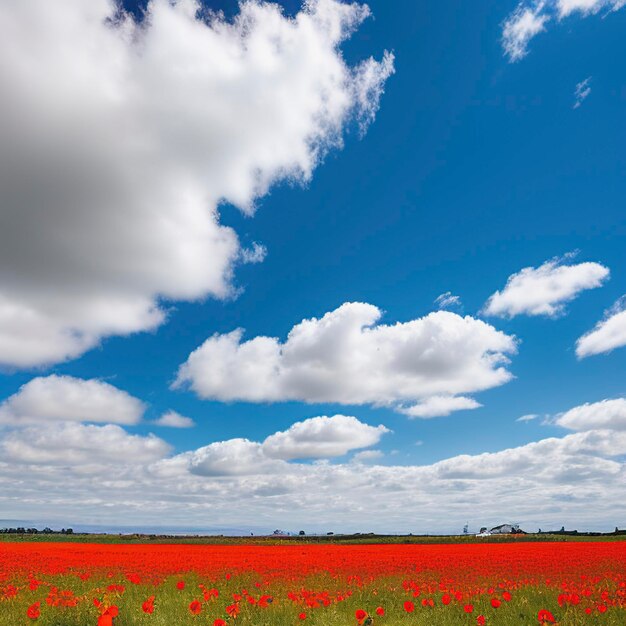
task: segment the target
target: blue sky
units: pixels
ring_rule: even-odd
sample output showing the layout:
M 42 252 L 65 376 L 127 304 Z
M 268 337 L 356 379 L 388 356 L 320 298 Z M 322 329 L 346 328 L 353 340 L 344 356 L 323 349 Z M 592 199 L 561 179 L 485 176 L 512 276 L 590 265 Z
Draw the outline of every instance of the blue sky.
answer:
M 211 444 L 244 437 L 254 443 L 312 417 L 342 414 L 374 427 L 382 424 L 390 431 L 365 448 L 380 454 L 357 462 L 391 468 L 420 468 L 419 480 L 431 480 L 432 464 L 468 455 L 506 450 L 545 440 L 608 431 L 604 422 L 566 430 L 557 417 L 573 407 L 626 397 L 626 349 L 617 341 L 604 352 L 578 359 L 575 345 L 626 291 L 623 130 L 626 83 L 621 56 L 626 15 L 610 2 L 597 2 L 597 12 L 578 10 L 575 2 L 547 3 L 545 29 L 527 42 L 526 54 L 513 61 L 503 48 L 503 27 L 516 17 L 517 2 L 372 2 L 371 16 L 339 47 L 348 68 L 371 56 L 380 61 L 387 50 L 394 55 L 392 76 L 377 65 L 379 86 L 384 86 L 376 116 L 362 134 L 353 114 L 341 119 L 342 146 L 331 146 L 305 182 L 272 172 L 268 193 L 249 194 L 257 210 L 246 215 L 227 198 L 219 203 L 220 223 L 235 230 L 244 249 L 258 243 L 268 251 L 262 263 L 232 264 L 231 294 L 224 298 L 208 288 L 189 297 L 167 297 L 176 289 L 155 287 L 150 295 L 167 313 L 163 322 L 139 324 L 137 333 L 99 331 L 73 354 L 24 362 L 1 354 L 0 398 L 8 399 L 35 378 L 53 375 L 104 382 L 146 403 L 145 415 L 132 423 L 112 419 L 132 435 L 155 435 L 172 447 L 161 459 L 151 458 L 145 465 L 164 463 Z M 382 311 L 382 325 L 421 319 L 437 309 L 436 298 L 449 291 L 463 303 L 452 311 L 480 320 L 517 341 L 517 353 L 508 352 L 510 381 L 456 394 L 474 398 L 482 407 L 416 420 L 397 411 L 407 398 L 345 403 L 309 400 L 294 392 L 254 401 L 201 398 L 187 385 L 171 388 L 179 367 L 209 337 L 245 328 L 243 341 L 264 335 L 284 342 L 290 330 L 304 319 L 320 318 L 348 302 L 370 303 Z M 359 511 L 336 508 L 336 526 L 350 530 L 445 531 L 513 520 L 530 526 L 569 525 L 609 529 L 623 521 L 623 510 L 605 500 L 623 482 L 625 449 L 589 453 L 586 443 L 567 457 L 577 469 L 558 481 L 533 512 L 526 505 L 537 470 L 533 463 L 507 466 L 491 488 L 512 494 L 503 508 L 475 500 L 491 479 L 459 470 L 437 490 L 451 489 L 451 508 L 397 506 L 390 518 L 363 522 Z M 298 490 L 261 495 L 212 517 L 206 486 L 190 486 L 190 502 L 203 501 L 189 522 L 147 501 L 144 512 L 122 507 L 125 525 L 228 526 L 271 530 L 270 526 L 325 528 L 334 519 L 297 494 L 316 487 L 317 475 L 300 476 Z M 98 505 L 79 506 L 87 485 L 45 498 L 37 485 L 46 462 L 60 472 L 61 462 L 16 458 L 15 445 L 23 428 L 49 428 L 49 397 L 44 394 L 40 416 L 28 427 L 17 413 L 5 419 L 5 466 L 28 465 L 31 496 L 7 495 L 1 507 L 7 518 L 116 526 L 120 522 Z M 558 257 L 557 268 L 591 263 L 611 271 L 596 286 L 576 287 L 558 315 L 486 315 L 486 300 L 524 268 L 537 268 Z M 39 284 L 47 258 L 17 263 L 0 275 L 0 296 L 21 281 L 37 286 L 28 303 L 45 299 L 46 287 L 66 289 L 62 272 Z M 334 472 L 353 472 L 355 448 L 333 457 L 281 458 L 291 465 L 324 466 L 329 486 Z M 231 479 L 234 495 L 246 480 L 281 484 L 282 469 L 268 468 Z M 91 223 L 77 218 L 69 228 L 60 213 L 55 223 L 70 246 Z M 167 428 L 153 422 L 170 409 L 195 421 L 194 428 Z M 626 409 L 613 404 L 609 418 L 619 436 L 626 427 Z M 228 21 L 238 13 L 237 2 L 205 3 L 208 8 L 223 10 Z M 79 206 L 83 216 L 93 210 L 105 224 L 108 213 L 87 201 Z M 62 327 L 80 333 L 93 326 L 83 317 Z M 590 91 L 576 108 L 576 86 L 589 78 Z M 190 473 L 224 485 L 229 480 L 210 471 Z M 3 91 L 22 93 L 5 71 Z M 300 3 L 283 2 L 285 15 L 296 16 Z M 66 87 L 62 80 L 47 93 L 52 102 Z M 370 488 L 374 497 L 383 479 L 372 473 Z M 582 471 L 574 461 L 581 455 L 594 459 Z M 193 113 L 203 133 L 202 100 Z M 123 487 L 110 485 L 115 498 L 125 502 Z M 127 213 L 120 209 L 116 228 L 124 230 Z M 27 34 L 33 16 L 18 15 Z M 91 285 L 110 284 L 98 271 Z M 284 511 L 282 521 L 272 520 L 272 508 Z M 128 271 L 144 260 L 129 256 Z M 277 103 L 289 112 L 302 103 Z M 81 424 L 104 422 L 84 414 Z M 522 423 L 515 420 L 529 413 L 539 417 Z M 85 118 L 100 121 L 96 106 Z M 0 196 L 0 205 L 9 206 L 12 195 Z M 44 124 L 63 124 L 52 113 Z M 364 395 L 375 380 L 362 380 Z M 239 98 L 250 97 L 243 81 Z M 542 17 L 536 4 L 524 8 Z M 121 161 L 129 173 L 136 161 Z M 199 160 L 207 145 L 198 140 Z M 171 246 L 188 245 L 172 236 Z M 545 455 L 560 463 L 560 452 Z M 458 488 L 469 495 L 455 500 Z M 222 149 L 229 150 L 227 128 Z M 193 142 L 193 131 L 180 141 Z

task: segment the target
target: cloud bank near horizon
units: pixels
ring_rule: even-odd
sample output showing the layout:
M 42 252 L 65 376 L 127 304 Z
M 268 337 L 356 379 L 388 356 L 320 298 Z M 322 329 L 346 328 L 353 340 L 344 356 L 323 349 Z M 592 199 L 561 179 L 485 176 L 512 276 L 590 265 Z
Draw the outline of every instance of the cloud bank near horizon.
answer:
M 362 531 L 455 531 L 471 518 L 476 525 L 513 518 L 531 530 L 573 520 L 587 528 L 612 528 L 622 509 L 614 503 L 626 501 L 626 409 L 626 400 L 622 398 L 577 406 L 556 417 L 554 425 L 574 432 L 494 452 L 448 457 L 430 464 L 403 465 L 373 447 L 394 434 L 386 427 L 368 425 L 354 416 L 338 415 L 307 418 L 258 442 L 243 438 L 218 441 L 176 455 L 165 441 L 154 435 L 135 435 L 116 423 L 93 423 L 102 407 L 95 400 L 92 419 L 81 412 L 83 422 L 68 413 L 68 422 L 49 412 L 38 424 L 16 422 L 0 431 L 0 504 L 18 518 L 35 519 L 45 509 L 49 523 L 115 525 L 126 516 L 136 525 L 194 528 L 212 526 L 248 525 L 252 528 L 281 526 Z M 46 398 L 46 386 L 27 386 L 30 406 L 37 406 L 37 393 Z M 382 518 L 370 515 L 372 510 L 386 510 Z M 90 386 L 97 400 L 103 389 Z

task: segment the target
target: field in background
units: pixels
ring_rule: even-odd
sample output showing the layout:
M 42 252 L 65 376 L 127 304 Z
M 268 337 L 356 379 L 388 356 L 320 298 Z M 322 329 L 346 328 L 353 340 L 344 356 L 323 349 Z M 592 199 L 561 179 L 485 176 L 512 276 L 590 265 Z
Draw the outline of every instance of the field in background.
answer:
M 295 543 L 291 545 L 213 545 L 46 543 L 42 542 L 0 543 L 0 626 L 16 626 L 33 622 L 45 626 L 199 626 L 282 626 L 302 624 L 321 626 L 396 626 L 464 626 L 496 624 L 506 626 L 540 624 L 622 626 L 626 623 L 626 542 L 530 542 L 509 543 L 336 545 Z
M 616 533 L 575 533 L 507 534 L 478 537 L 474 535 L 385 535 L 372 534 L 335 535 L 275 536 L 271 535 L 245 536 L 203 535 L 111 534 L 93 534 L 89 533 L 61 534 L 26 534 L 0 533 L 0 542 L 57 542 L 119 544 L 152 544 L 156 543 L 214 545 L 269 545 L 318 544 L 353 545 L 384 544 L 475 544 L 538 542 L 585 542 L 626 541 L 626 530 Z

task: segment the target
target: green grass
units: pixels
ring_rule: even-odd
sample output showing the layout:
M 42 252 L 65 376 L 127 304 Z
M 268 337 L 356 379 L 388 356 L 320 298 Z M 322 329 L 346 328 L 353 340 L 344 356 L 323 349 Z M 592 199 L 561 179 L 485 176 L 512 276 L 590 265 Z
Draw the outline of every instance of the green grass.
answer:
M 47 606 L 45 599 L 49 589 L 44 585 L 37 590 L 21 589 L 15 598 L 0 600 L 0 626 L 19 626 L 35 623 L 39 626 L 96 626 L 99 611 L 91 602 L 96 597 L 119 606 L 119 616 L 114 620 L 115 626 L 188 626 L 211 625 L 217 617 L 225 618 L 231 626 L 294 626 L 298 624 L 310 624 L 314 626 L 356 626 L 355 610 L 363 609 L 372 615 L 375 626 L 475 626 L 477 615 L 485 615 L 486 625 L 525 626 L 536 624 L 539 609 L 547 609 L 553 612 L 561 626 L 625 626 L 626 610 L 612 606 L 605 614 L 586 615 L 581 607 L 560 608 L 556 600 L 558 591 L 553 588 L 528 586 L 513 592 L 513 598 L 496 609 L 490 606 L 491 593 L 443 606 L 440 592 L 424 593 L 413 599 L 402 587 L 401 580 L 395 578 L 379 579 L 363 586 L 351 585 L 323 575 L 290 586 L 286 581 L 277 581 L 259 589 L 253 585 L 258 579 L 250 575 L 217 584 L 193 575 L 185 575 L 186 588 L 181 591 L 176 589 L 177 577 L 165 579 L 158 586 L 141 584 L 137 585 L 116 578 L 84 581 L 65 575 L 47 579 L 61 589 L 71 589 L 81 600 L 76 607 L 64 608 Z M 353 592 L 346 600 L 311 609 L 287 599 L 287 592 L 303 589 L 315 591 L 328 591 L 332 597 L 338 592 Z M 268 608 L 260 608 L 241 601 L 241 611 L 236 619 L 227 619 L 225 607 L 232 602 L 232 593 L 239 593 L 246 588 L 257 598 L 265 592 L 275 598 Z M 189 604 L 195 599 L 203 600 L 198 583 L 205 583 L 208 588 L 218 586 L 220 598 L 204 603 L 201 615 L 195 616 L 189 612 Z M 26 618 L 26 608 L 35 601 L 41 601 L 41 616 L 35 621 Z M 156 596 L 154 613 L 149 615 L 142 612 L 141 605 L 151 594 Z M 125 593 L 104 593 L 105 587 L 112 583 L 124 584 Z M 409 615 L 402 606 L 407 598 L 415 602 L 415 611 Z M 435 608 L 425 608 L 420 604 L 423 597 L 433 597 Z M 475 606 L 472 615 L 464 613 L 463 605 L 468 602 Z M 381 618 L 374 613 L 379 605 L 386 610 Z M 299 612 L 306 612 L 306 621 L 298 618 Z M 610 582 L 598 586 L 611 588 Z

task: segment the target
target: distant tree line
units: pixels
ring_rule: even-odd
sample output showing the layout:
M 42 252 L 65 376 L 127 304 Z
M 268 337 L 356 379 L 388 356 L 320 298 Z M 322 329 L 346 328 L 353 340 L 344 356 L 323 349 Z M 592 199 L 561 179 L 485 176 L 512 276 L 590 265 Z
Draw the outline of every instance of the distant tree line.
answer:
M 14 528 L 1 528 L 0 531 L 1 534 L 60 534 L 69 535 L 74 534 L 73 528 L 64 528 L 59 531 L 55 531 L 47 527 L 40 531 L 36 528 L 31 528 L 18 527 Z

